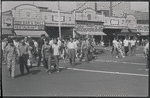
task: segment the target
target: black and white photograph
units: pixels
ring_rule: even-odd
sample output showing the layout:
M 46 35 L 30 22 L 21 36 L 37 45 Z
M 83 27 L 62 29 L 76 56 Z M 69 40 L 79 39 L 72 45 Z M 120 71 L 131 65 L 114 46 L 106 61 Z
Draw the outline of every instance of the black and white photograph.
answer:
M 81 97 L 148 97 L 149 95 L 149 1 L 80 1 L 57 1 L 2 1 L 0 9 L 1 24 L 0 28 L 1 34 L 1 65 L 0 67 L 1 71 L 1 95 L 4 97 L 19 97 L 23 96 L 32 97 Z

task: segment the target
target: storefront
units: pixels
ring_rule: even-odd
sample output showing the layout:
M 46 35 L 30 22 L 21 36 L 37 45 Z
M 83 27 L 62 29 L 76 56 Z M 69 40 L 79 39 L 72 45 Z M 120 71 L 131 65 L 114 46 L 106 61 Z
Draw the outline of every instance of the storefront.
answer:
M 13 25 L 14 23 L 13 28 L 16 35 L 29 36 L 36 38 L 41 36 L 41 34 L 44 34 L 48 36 L 44 29 L 45 23 L 41 16 L 40 9 L 36 6 L 29 4 L 24 4 L 17 6 L 12 9 L 12 12 L 14 20 Z
M 14 19 L 14 31 L 16 34 L 17 35 L 27 36 L 36 37 L 40 37 L 42 33 L 43 34 L 47 35 L 47 34 L 44 29 L 44 21 L 40 19 L 23 19 L 19 18 L 21 19 Z
M 81 35 L 86 36 L 88 33 L 88 35 L 92 35 L 95 39 L 95 41 L 99 43 L 101 41 L 99 40 L 104 40 L 104 36 L 106 35 L 103 31 L 104 15 L 99 15 L 99 14 L 95 12 L 96 11 L 90 8 L 87 8 L 85 9 L 80 12 L 78 12 L 80 11 L 76 12 L 76 21 L 75 28 L 74 28 L 76 32 L 80 34 Z
M 124 38 L 121 36 L 126 36 L 123 34 L 121 34 L 122 29 L 127 29 L 126 20 L 125 18 L 121 18 L 117 17 L 119 18 L 113 17 L 105 17 L 104 26 L 103 32 L 107 34 L 107 36 L 105 38 L 105 43 L 107 46 L 110 45 L 108 46 L 112 45 L 112 40 L 113 42 L 114 37 L 119 38 Z
M 45 30 L 50 37 L 53 38 L 58 38 L 59 36 L 59 24 L 58 11 L 43 11 L 41 12 L 42 18 L 45 22 Z M 74 13 L 69 12 L 71 13 L 61 12 L 60 13 L 60 22 L 61 34 L 61 38 L 69 38 L 69 36 L 73 37 L 73 29 L 75 26 L 75 22 Z
M 7 11 L 7 12 L 2 13 L 2 38 L 8 37 L 10 35 L 14 35 L 13 28 L 13 19 L 11 11 Z
M 133 15 L 127 15 L 126 19 L 126 23 L 127 27 L 126 29 L 122 29 L 121 34 L 120 32 L 119 36 L 124 36 L 124 38 L 127 37 L 130 39 L 134 38 L 132 37 L 137 37 L 138 32 L 137 31 L 137 21 Z

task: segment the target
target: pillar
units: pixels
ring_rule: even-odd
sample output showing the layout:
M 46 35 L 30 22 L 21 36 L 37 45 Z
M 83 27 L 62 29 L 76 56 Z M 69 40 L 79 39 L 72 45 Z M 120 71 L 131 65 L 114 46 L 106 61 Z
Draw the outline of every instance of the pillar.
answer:
M 101 35 L 101 40 L 103 40 L 103 35 Z

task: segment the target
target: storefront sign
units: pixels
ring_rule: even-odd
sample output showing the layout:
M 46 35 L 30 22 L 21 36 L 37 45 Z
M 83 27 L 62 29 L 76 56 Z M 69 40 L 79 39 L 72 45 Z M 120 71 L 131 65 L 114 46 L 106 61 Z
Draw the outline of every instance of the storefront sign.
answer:
M 128 28 L 132 29 L 136 29 L 137 25 L 137 21 L 133 15 L 128 15 L 126 19 L 126 23 L 128 27 Z
M 17 29 L 22 30 L 44 30 L 44 21 L 34 19 L 28 20 L 30 19 L 15 19 L 14 22 L 14 29 L 15 29 L 19 30 Z
M 91 32 L 98 31 L 102 31 L 103 29 L 103 25 L 91 23 L 77 23 L 75 27 L 76 27 L 76 30 L 81 31 L 87 31 Z
M 104 28 L 118 29 L 122 29 L 127 28 L 126 22 L 125 18 L 121 18 L 111 17 L 105 17 Z
M 59 20 L 58 16 L 54 15 L 52 17 L 52 21 L 54 21 L 58 22 Z M 61 16 L 60 18 L 60 22 L 65 22 L 65 16 Z
M 110 21 L 111 25 L 119 25 L 119 20 L 115 19 L 111 19 Z
M 14 25 L 14 29 L 18 29 L 31 30 L 44 30 L 44 26 L 26 26 L 18 25 Z
M 10 16 L 2 16 L 2 28 L 13 28 L 13 18 Z
M 145 25 L 139 24 L 141 25 L 137 25 L 137 31 L 140 32 L 149 32 L 149 25 Z
M 44 22 L 31 21 L 14 21 L 14 25 L 44 25 Z

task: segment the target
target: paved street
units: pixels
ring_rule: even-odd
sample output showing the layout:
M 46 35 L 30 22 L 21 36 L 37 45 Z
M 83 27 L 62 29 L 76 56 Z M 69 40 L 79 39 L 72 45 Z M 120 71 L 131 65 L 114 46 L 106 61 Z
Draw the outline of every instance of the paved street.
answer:
M 141 56 L 129 56 L 125 58 L 121 58 L 117 59 L 116 58 L 111 56 L 109 52 L 105 54 L 99 55 L 97 59 L 94 60 L 89 63 L 88 64 L 84 62 L 80 63 L 76 60 L 76 66 L 72 68 L 69 63 L 69 62 L 64 63 L 63 59 L 60 62 L 60 69 L 61 69 L 60 73 L 58 73 L 54 72 L 50 75 L 44 71 L 46 70 L 42 67 L 34 67 L 31 69 L 31 73 L 29 75 L 21 76 L 20 75 L 19 67 L 17 65 L 16 67 L 16 71 L 15 73 L 16 77 L 13 81 L 8 75 L 6 65 L 2 65 L 2 73 L 3 95 L 6 96 L 110 96 L 108 97 L 115 96 L 119 96 L 117 97 L 126 96 L 136 96 L 144 97 L 148 96 L 148 80 L 149 76 L 147 71 L 145 71 L 145 66 L 146 59 Z

